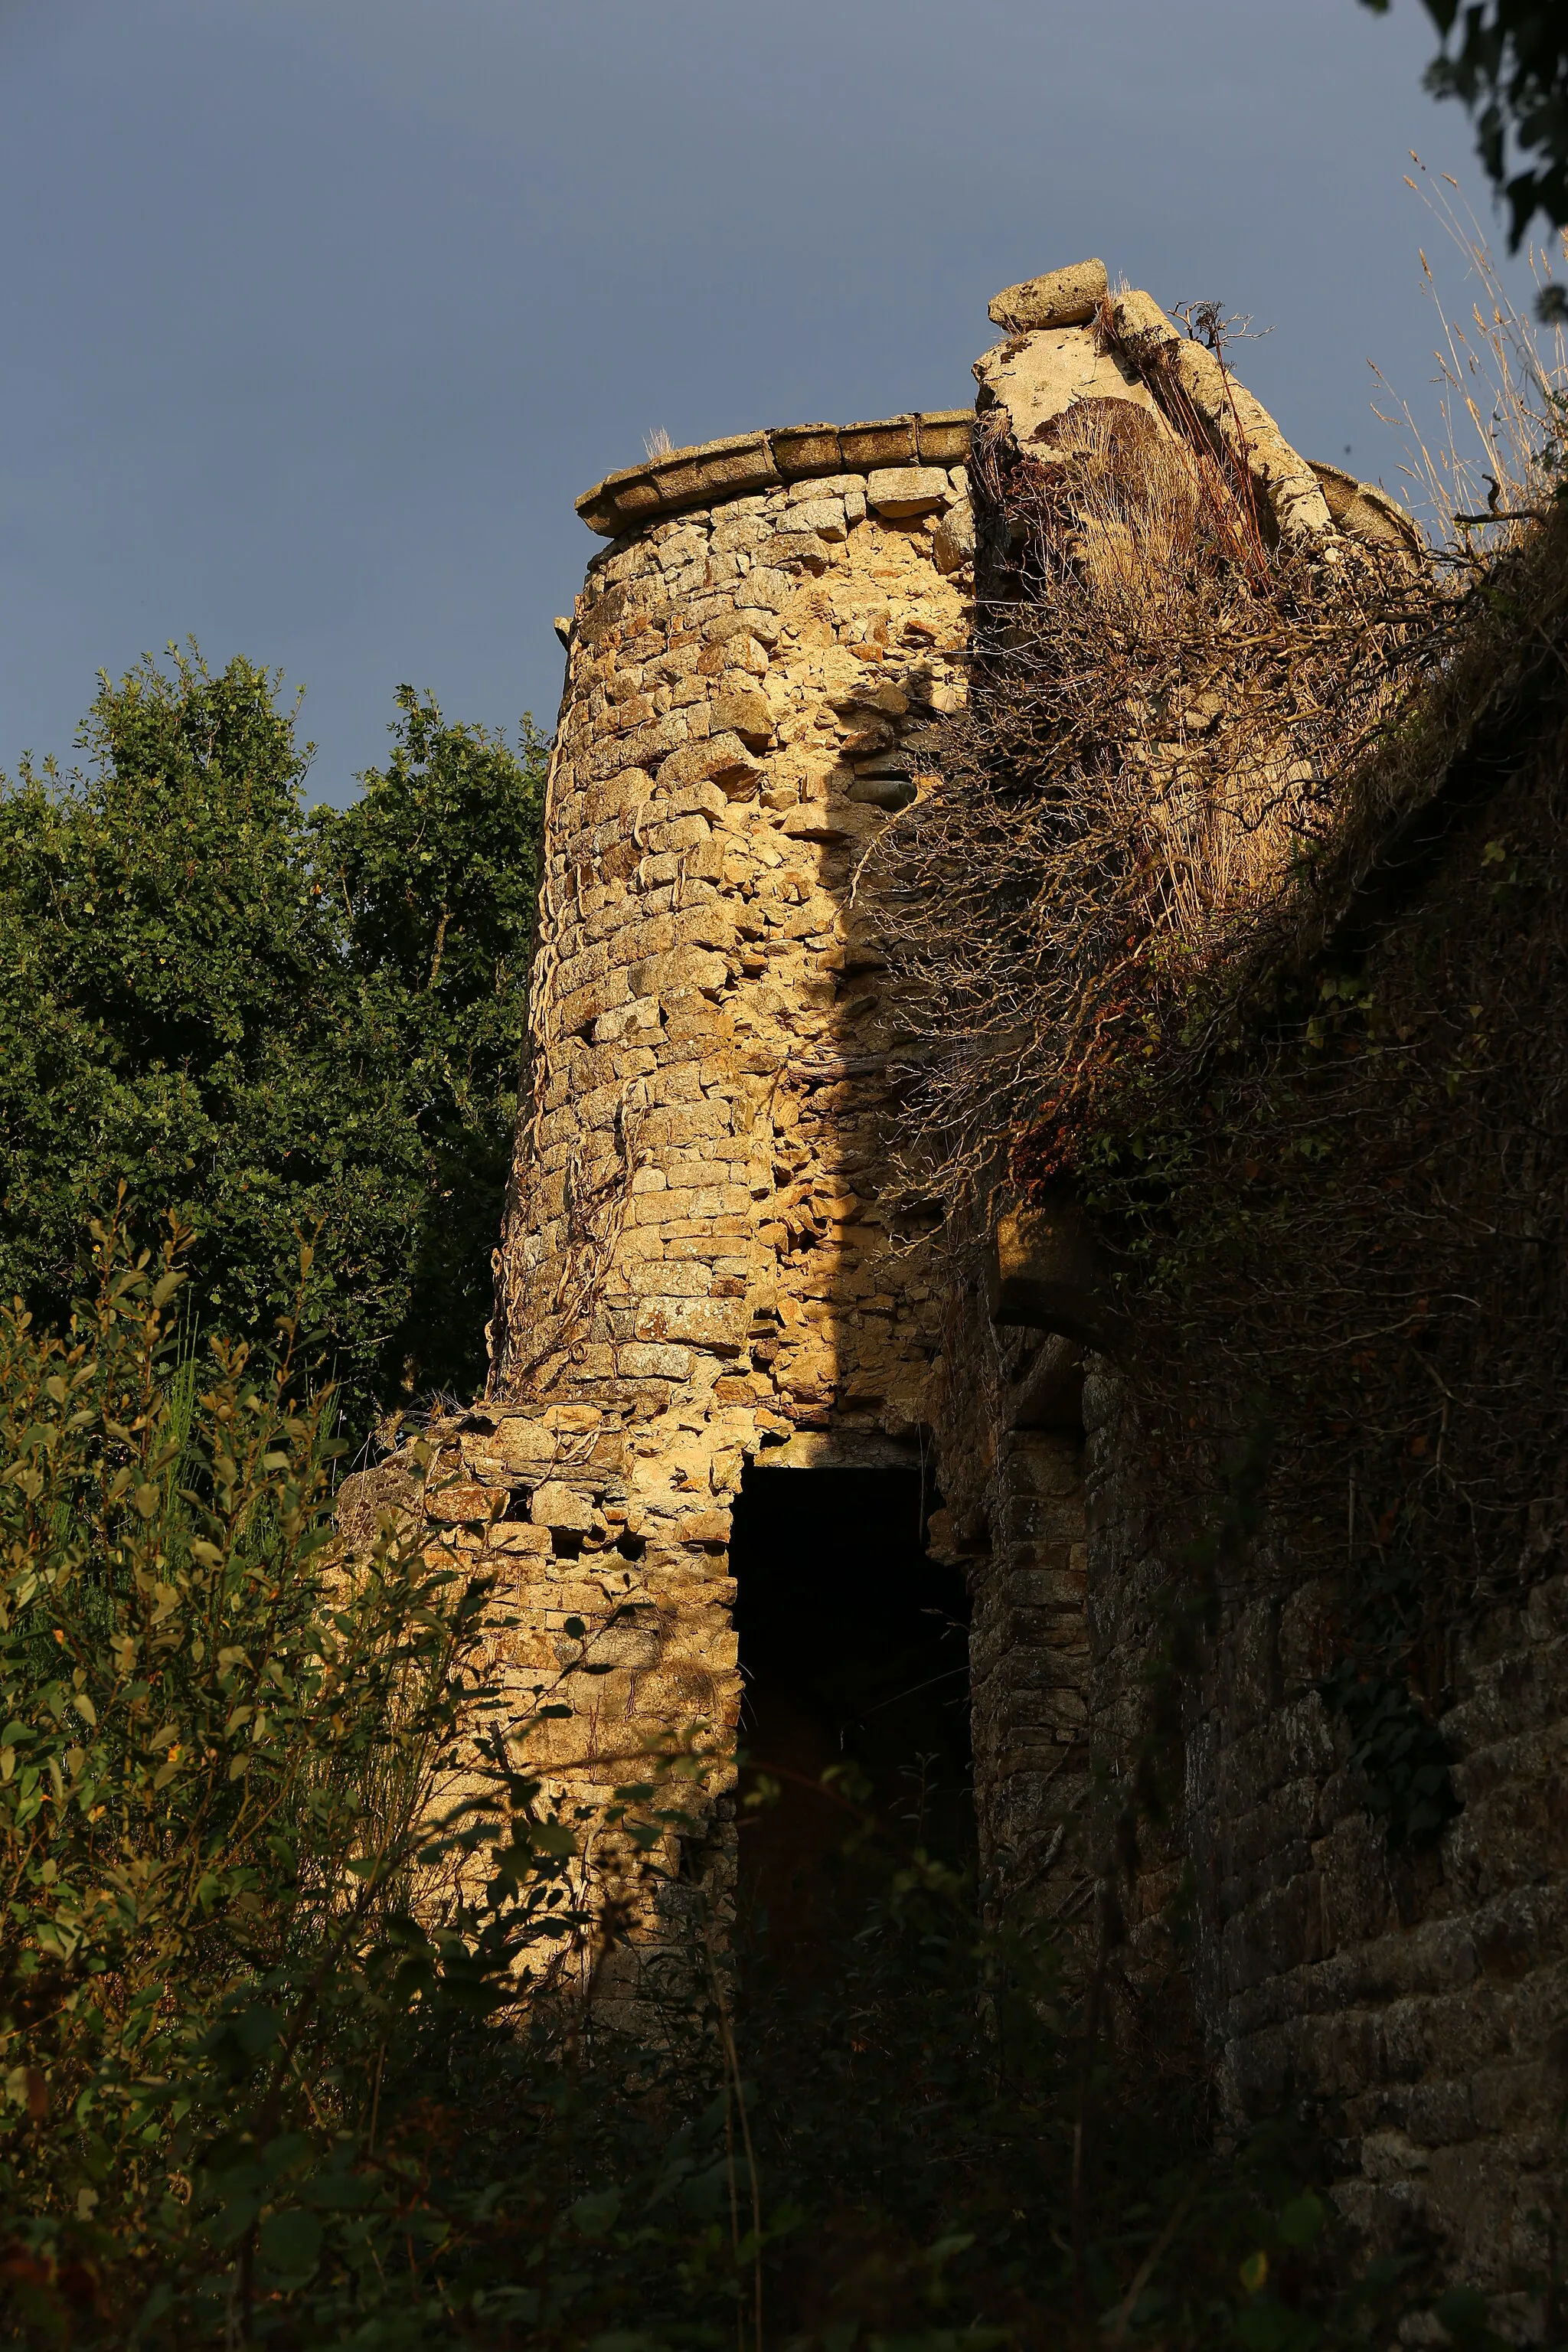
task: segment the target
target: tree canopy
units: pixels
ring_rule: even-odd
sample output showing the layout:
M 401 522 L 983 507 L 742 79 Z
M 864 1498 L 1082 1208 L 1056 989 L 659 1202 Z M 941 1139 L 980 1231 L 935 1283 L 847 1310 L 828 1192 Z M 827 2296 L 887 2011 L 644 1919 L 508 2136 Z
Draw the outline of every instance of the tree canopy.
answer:
M 0 1289 L 57 1317 L 79 1282 L 87 1222 L 126 1187 L 130 1213 L 146 1229 L 174 1210 L 193 1228 L 191 1310 L 205 1325 L 266 1338 L 294 1295 L 300 1238 L 318 1240 L 304 1308 L 355 1421 L 432 1390 L 470 1390 L 484 1373 L 483 1329 L 513 1121 L 533 920 L 545 748 L 526 719 L 517 747 L 482 728 L 449 723 L 431 698 L 399 688 L 390 757 L 348 809 L 306 808 L 301 789 L 310 757 L 275 677 L 238 657 L 215 675 L 192 653 L 101 683 L 79 740 L 87 765 L 67 777 L 29 766 L 0 789 Z

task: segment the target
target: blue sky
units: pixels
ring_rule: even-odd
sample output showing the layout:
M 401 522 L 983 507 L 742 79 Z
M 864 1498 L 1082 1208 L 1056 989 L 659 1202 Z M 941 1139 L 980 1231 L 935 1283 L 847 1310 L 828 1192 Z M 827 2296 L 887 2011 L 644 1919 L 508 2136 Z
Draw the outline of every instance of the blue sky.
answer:
M 991 293 L 1016 278 L 1093 254 L 1166 302 L 1213 297 L 1275 331 L 1237 354 L 1239 370 L 1304 451 L 1396 482 L 1400 448 L 1369 412 L 1371 356 L 1419 411 L 1431 409 L 1435 325 L 1416 256 L 1438 238 L 1403 180 L 1413 146 L 1486 206 L 1463 114 L 1420 91 L 1432 28 L 1415 0 L 1380 19 L 1345 0 L 0 0 L 0 215 L 5 223 L 5 331 L 0 348 L 0 769 L 27 750 L 66 755 L 95 676 L 190 633 L 215 664 L 240 650 L 305 685 L 314 791 L 340 800 L 381 752 L 398 681 L 434 689 L 451 716 L 510 726 L 525 707 L 551 723 L 562 672 L 551 616 L 568 607 L 593 545 L 571 501 L 662 425 L 678 444 L 766 425 L 964 403 Z

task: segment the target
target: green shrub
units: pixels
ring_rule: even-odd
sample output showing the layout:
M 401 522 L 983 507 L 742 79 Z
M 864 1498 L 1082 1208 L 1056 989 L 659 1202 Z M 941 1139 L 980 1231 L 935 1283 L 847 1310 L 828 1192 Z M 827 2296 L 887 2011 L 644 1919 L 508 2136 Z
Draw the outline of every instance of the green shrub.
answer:
M 115 1226 L 97 1228 L 99 1291 L 62 1336 L 40 1334 L 22 1307 L 0 1317 L 0 2281 L 13 2342 L 466 2343 L 473 2317 L 565 2345 L 665 2285 L 682 2305 L 711 2299 L 686 2275 L 732 2267 L 710 2222 L 726 2179 L 708 2067 L 637 2053 L 635 2089 L 620 2102 L 621 2064 L 588 2065 L 580 2012 L 553 1999 L 555 1979 L 591 1975 L 603 1941 L 571 1894 L 576 1836 L 484 1734 L 490 1709 L 478 1640 L 488 1595 L 456 1539 L 386 1528 L 368 1558 L 345 1559 L 332 1535 L 332 1394 L 310 1392 L 289 1349 L 271 1359 L 217 1339 L 199 1361 L 181 1346 L 179 1247 L 130 1260 Z M 640 2228 L 629 2255 L 611 2230 L 623 2196 L 666 2211 Z M 618 1814 L 647 1821 L 651 1789 L 628 1791 Z M 517 2005 L 520 1966 L 535 1988 L 525 2014 Z
M 1305 2352 L 1388 2339 L 1419 2282 L 1393 2265 L 1345 2295 L 1310 2137 L 1225 2153 L 1205 2108 L 1203 2067 L 1106 1925 L 987 1929 L 969 1880 L 870 1821 L 851 1774 L 837 1783 L 851 1835 L 830 1867 L 807 1956 L 725 1938 L 699 1883 L 686 1888 L 687 1963 L 632 2031 L 614 2031 L 592 1993 L 610 1931 L 580 1903 L 577 1822 L 559 1817 L 525 1766 L 531 1726 L 500 1714 L 479 1637 L 497 1618 L 462 1539 L 387 1525 L 368 1557 L 345 1559 L 331 1533 L 334 1404 L 291 1356 L 182 1339 L 180 1246 L 132 1259 L 115 1224 L 99 1228 L 97 1295 L 57 1337 L 12 1309 L 0 1336 L 0 2341 L 89 2352 L 253 2344 L 578 2352 L 948 2352 L 1146 2343 L 1173 2352 Z M 654 1870 L 663 1832 L 686 1830 L 676 1755 L 610 1807 Z M 1489 2344 L 1480 2305 L 1449 2305 L 1455 2341 Z
M 37 1335 L 24 1309 L 0 1316 L 0 2201 L 21 2234 L 12 2269 L 24 2305 L 40 2324 L 59 2307 L 58 2282 L 105 2319 L 155 2285 L 166 2303 L 215 2267 L 239 2275 L 310 2268 L 324 2206 L 364 2201 L 342 2174 L 377 2035 L 447 1959 L 437 1940 L 411 1923 L 406 1905 L 483 1594 L 446 1559 L 383 1540 L 368 1560 L 346 1564 L 331 1548 L 332 1398 L 305 1395 L 296 1364 L 217 1341 L 205 1364 L 177 1352 L 178 1253 L 128 1262 L 114 1229 L 99 1227 L 99 1295 L 61 1339 Z

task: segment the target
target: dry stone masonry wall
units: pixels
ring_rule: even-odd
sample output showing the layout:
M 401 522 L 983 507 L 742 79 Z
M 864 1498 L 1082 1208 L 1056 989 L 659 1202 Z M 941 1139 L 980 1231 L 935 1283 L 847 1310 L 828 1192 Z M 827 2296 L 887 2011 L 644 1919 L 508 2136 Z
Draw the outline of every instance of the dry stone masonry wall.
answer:
M 592 1812 L 671 1739 L 723 1754 L 740 1699 L 725 1549 L 743 1464 L 914 1460 L 941 1340 L 941 1300 L 885 1232 L 878 1202 L 878 1118 L 892 1024 L 879 942 L 851 903 L 854 870 L 879 830 L 915 798 L 942 719 L 964 700 L 969 633 L 968 413 L 721 443 L 602 485 L 582 504 L 601 530 L 637 516 L 595 563 L 568 627 L 569 670 L 550 783 L 529 1105 L 501 1253 L 492 1393 L 460 1434 L 459 1508 L 502 1510 L 490 1539 L 514 1626 L 497 1640 L 520 1714 L 571 1675 L 574 1709 L 534 1738 L 557 1794 Z M 721 1760 L 709 1790 L 723 1814 Z
M 1090 1831 L 1097 1755 L 1114 1780 L 1133 1744 L 1162 1559 L 1158 1497 L 1139 1477 L 1126 1350 L 1098 1328 L 1083 1236 L 981 1219 L 970 1244 L 922 1243 L 891 1232 L 880 1181 L 900 1023 L 875 915 L 855 885 L 867 849 L 919 799 L 970 688 L 977 529 L 985 589 L 1005 585 L 1005 532 L 970 499 L 970 411 L 761 433 L 671 453 L 606 478 L 577 503 L 607 541 L 563 631 L 569 666 L 550 779 L 530 1070 L 498 1273 L 489 1394 L 440 1433 L 446 1487 L 434 1506 L 500 1575 L 493 1664 L 519 1722 L 570 1681 L 572 1706 L 531 1737 L 549 1788 L 588 1825 L 586 1871 L 632 1885 L 606 1815 L 614 1790 L 683 1742 L 697 1754 L 697 1835 L 666 1841 L 667 1880 L 616 1964 L 629 1979 L 659 1954 L 683 1872 L 721 1906 L 733 1850 L 731 1774 L 740 1694 L 728 1547 L 743 1468 L 928 1463 L 942 1486 L 931 1546 L 969 1576 L 976 1805 L 991 1895 L 1090 1921 L 1100 1864 Z M 1384 2236 L 1442 2177 L 1432 2224 L 1474 2256 L 1459 2209 L 1467 2179 L 1503 2211 L 1531 2153 L 1470 2155 L 1481 2114 L 1506 2110 L 1518 2048 L 1472 1983 L 1478 1943 L 1447 1895 L 1391 1880 L 1315 1700 L 1280 1708 L 1279 1625 L 1226 1622 L 1190 1738 L 1188 1822 L 1142 1879 L 1142 1935 L 1196 1866 L 1194 2000 L 1239 2115 L 1287 2097 L 1335 2101 L 1351 2119 L 1342 2201 Z M 1333 555 L 1342 537 L 1408 546 L 1411 527 L 1381 493 L 1299 457 L 1267 415 L 1142 294 L 1112 294 L 1093 263 L 1006 290 L 991 308 L 1005 337 L 976 364 L 982 430 L 1027 450 L 1079 402 L 1124 401 L 1167 432 L 1139 358 L 1158 360 L 1189 430 L 1248 474 L 1270 532 Z M 1504 1739 L 1503 1668 L 1477 1657 L 1469 1707 Z M 1458 2055 L 1445 2074 L 1419 2055 L 1445 2032 Z M 1546 1601 L 1532 1639 L 1562 1644 Z

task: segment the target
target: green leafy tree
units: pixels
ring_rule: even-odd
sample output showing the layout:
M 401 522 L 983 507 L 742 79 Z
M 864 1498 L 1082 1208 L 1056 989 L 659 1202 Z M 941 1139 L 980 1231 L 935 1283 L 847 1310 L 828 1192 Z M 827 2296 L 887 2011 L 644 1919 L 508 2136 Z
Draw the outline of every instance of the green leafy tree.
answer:
M 304 1307 L 355 1423 L 431 1388 L 465 1389 L 481 1379 L 489 1270 L 513 1118 L 532 922 L 544 748 L 526 721 L 519 751 L 482 730 L 447 724 L 435 703 L 401 689 L 392 759 L 348 811 L 304 809 L 301 788 L 310 757 L 272 676 L 238 658 L 215 677 L 191 654 L 101 685 L 79 740 L 89 763 L 67 778 L 29 768 L 0 794 L 0 1288 L 58 1320 L 78 1286 L 82 1232 L 123 1187 L 144 1227 L 174 1210 L 192 1227 L 190 1311 L 203 1327 L 265 1339 L 292 1295 L 301 1236 L 318 1244 Z
M 510 1158 L 538 883 L 537 841 L 547 748 L 525 718 L 520 756 L 484 729 L 446 723 L 437 704 L 400 687 L 393 754 L 384 771 L 364 773 L 363 798 L 343 812 L 317 812 L 319 856 L 343 912 L 362 1021 L 369 1034 L 398 1035 L 421 1211 L 406 1268 L 405 1379 L 462 1391 L 483 1369 L 477 1345 L 490 1300 L 490 1262 Z

